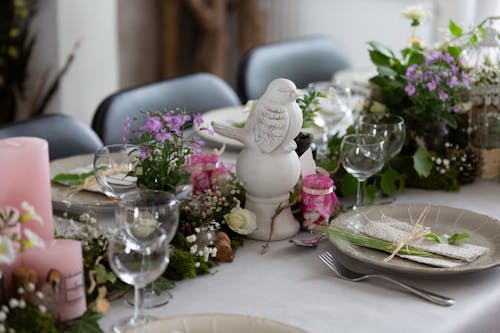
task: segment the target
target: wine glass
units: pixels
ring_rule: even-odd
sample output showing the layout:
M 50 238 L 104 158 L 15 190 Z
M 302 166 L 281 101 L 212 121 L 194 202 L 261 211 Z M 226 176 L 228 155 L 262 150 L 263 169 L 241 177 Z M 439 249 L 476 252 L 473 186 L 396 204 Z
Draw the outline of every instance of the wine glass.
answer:
M 372 113 L 368 114 L 364 114 L 359 117 L 357 123 L 357 132 L 369 134 L 375 136 L 381 136 L 384 140 L 384 159 L 386 163 L 394 157 L 401 151 L 406 135 L 405 123 L 403 118 L 399 116 L 385 113 Z
M 320 151 L 328 152 L 328 140 L 334 126 L 338 123 L 350 112 L 351 98 L 351 94 L 349 88 L 340 85 L 329 81 L 323 81 L 321 82 L 314 82 L 309 84 L 308 89 L 310 91 L 316 91 L 322 93 L 326 97 L 319 97 L 319 109 L 315 120 L 323 129 L 323 133 L 321 145 L 318 149 Z
M 134 227 L 138 225 L 160 227 L 166 232 L 167 242 L 170 243 L 174 237 L 179 223 L 179 202 L 173 194 L 157 190 L 140 189 L 124 193 L 118 199 L 116 205 L 116 217 L 119 227 Z M 155 291 L 152 284 L 147 286 L 144 295 L 144 308 L 154 308 L 168 303 L 172 297 L 170 293 L 166 291 L 161 292 Z M 134 304 L 136 298 L 128 296 L 127 303 Z
M 386 113 L 370 113 L 361 115 L 358 119 L 356 129 L 357 133 L 363 133 L 377 136 L 381 136 L 384 140 L 384 161 L 390 169 L 389 161 L 397 155 L 401 150 L 405 140 L 406 134 L 405 123 L 403 118 L 399 116 Z M 377 197 L 376 202 L 377 204 L 394 202 L 394 196 L 387 198 L 383 198 Z
M 95 177 L 100 187 L 104 194 L 111 198 L 117 198 L 123 193 L 127 192 L 136 188 L 137 179 L 135 176 L 135 170 L 139 155 L 138 147 L 134 145 L 113 144 L 104 146 L 97 150 L 94 156 L 94 160 L 93 164 Z
M 365 200 L 365 181 L 371 176 L 381 170 L 384 164 L 384 141 L 380 136 L 376 136 L 365 134 L 352 134 L 344 136 L 342 140 L 340 148 L 341 163 L 348 173 L 352 174 L 358 181 L 356 203 L 353 210 L 364 206 Z
M 109 241 L 108 254 L 110 266 L 116 276 L 126 283 L 134 286 L 134 293 L 135 299 L 133 316 L 124 318 L 113 325 L 113 331 L 117 333 L 123 333 L 134 327 L 144 324 L 156 318 L 143 314 L 143 297 L 144 287 L 149 283 L 153 281 L 163 273 L 169 262 L 169 258 L 168 254 L 169 248 L 167 233 L 161 228 L 156 227 L 152 225 L 135 225 L 133 226 L 118 228 Z

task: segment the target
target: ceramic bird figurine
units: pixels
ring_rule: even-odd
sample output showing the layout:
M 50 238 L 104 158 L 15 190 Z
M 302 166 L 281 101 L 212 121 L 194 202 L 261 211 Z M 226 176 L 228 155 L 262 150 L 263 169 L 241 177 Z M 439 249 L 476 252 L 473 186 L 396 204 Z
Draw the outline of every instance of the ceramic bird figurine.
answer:
M 247 149 L 256 149 L 263 153 L 282 152 L 288 152 L 293 151 L 297 148 L 294 139 L 300 132 L 302 125 L 302 113 L 296 101 L 298 94 L 295 84 L 289 80 L 281 78 L 272 81 L 251 112 L 243 128 L 236 128 L 215 122 L 211 123 L 216 133 L 235 139 L 243 143 Z

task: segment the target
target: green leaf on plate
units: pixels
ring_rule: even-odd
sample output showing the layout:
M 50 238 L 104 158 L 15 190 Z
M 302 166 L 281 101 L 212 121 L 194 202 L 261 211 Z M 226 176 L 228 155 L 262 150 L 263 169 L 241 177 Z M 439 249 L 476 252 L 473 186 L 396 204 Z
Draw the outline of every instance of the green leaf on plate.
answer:
M 450 236 L 447 234 L 443 234 L 439 235 L 434 233 L 430 233 L 426 235 L 426 237 L 434 240 L 439 243 L 450 244 L 448 245 L 453 245 L 457 244 L 458 240 L 469 237 L 469 233 L 455 233 L 454 235 Z
M 94 312 L 88 309 L 81 318 L 73 323 L 66 332 L 73 333 L 103 333 L 98 323 L 98 322 L 103 316 L 102 314 Z
M 94 171 L 93 170 L 85 173 L 76 174 L 72 173 L 63 173 L 55 175 L 52 179 L 53 182 L 68 186 L 71 186 L 82 185 L 88 177 L 90 177 L 94 175 Z

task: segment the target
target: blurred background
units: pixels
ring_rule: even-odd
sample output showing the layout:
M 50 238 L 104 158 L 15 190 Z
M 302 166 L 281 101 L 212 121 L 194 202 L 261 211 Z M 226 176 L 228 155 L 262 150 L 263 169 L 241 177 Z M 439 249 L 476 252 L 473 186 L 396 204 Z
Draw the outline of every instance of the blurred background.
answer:
M 236 79 L 236 69 L 243 54 L 253 47 L 260 44 L 314 34 L 328 34 L 335 38 L 347 52 L 354 68 L 365 70 L 372 69 L 367 49 L 367 41 L 375 40 L 397 50 L 407 44 L 411 31 L 409 21 L 401 16 L 401 11 L 410 6 L 421 5 L 432 15 L 416 32 L 428 45 L 442 40 L 450 19 L 463 26 L 470 26 L 478 23 L 487 16 L 500 15 L 500 0 L 349 0 L 71 0 L 3 0 L 0 6 L 0 89 L 0 123 L 10 122 L 27 116 L 10 111 L 14 104 L 36 104 L 37 112 L 69 114 L 89 124 L 98 104 L 108 95 L 121 89 L 190 73 L 203 71 L 215 73 L 234 87 Z M 22 80 L 22 92 L 8 98 L 6 74 L 19 75 Z M 17 57 L 18 61 L 14 68 L 5 57 Z M 13 37 L 24 38 L 17 44 L 9 44 Z M 24 28 L 29 32 L 22 34 Z

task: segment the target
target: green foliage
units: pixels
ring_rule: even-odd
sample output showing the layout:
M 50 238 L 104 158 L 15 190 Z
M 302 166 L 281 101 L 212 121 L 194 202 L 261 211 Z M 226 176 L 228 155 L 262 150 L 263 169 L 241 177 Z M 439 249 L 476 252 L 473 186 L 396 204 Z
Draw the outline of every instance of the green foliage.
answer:
M 428 151 L 424 148 L 420 147 L 421 148 L 418 148 L 413 156 L 413 165 L 415 170 L 420 177 L 428 177 L 432 168 L 432 163 L 430 160 L 430 156 Z
M 69 333 L 104 333 L 99 326 L 98 322 L 103 316 L 102 314 L 94 312 L 90 310 L 87 310 L 82 317 L 71 325 L 66 332 Z M 42 332 L 44 331 L 39 331 Z
M 114 273 L 110 271 L 108 271 L 104 265 L 100 263 L 97 263 L 94 268 L 96 272 L 96 282 L 99 284 L 104 284 L 108 282 L 113 283 L 115 283 L 117 279 Z
M 449 25 L 448 27 L 450 32 L 456 37 L 460 37 L 463 35 L 463 31 L 461 27 L 456 24 L 453 20 L 451 20 L 449 21 Z
M 85 180 L 90 177 L 95 175 L 93 170 L 88 172 L 79 174 L 67 173 L 63 173 L 55 175 L 52 179 L 53 182 L 67 186 L 75 186 L 84 184 Z
M 396 190 L 404 188 L 406 176 L 397 172 L 397 171 L 389 167 L 384 169 L 381 177 L 380 186 L 383 193 L 384 194 L 390 197 L 394 196 Z
M 161 276 L 155 280 L 152 285 L 155 292 L 160 293 L 166 290 L 171 289 L 175 286 L 175 282 L 168 279 L 163 276 Z
M 304 93 L 304 95 L 296 100 L 297 103 L 301 109 L 303 118 L 303 123 L 302 128 L 316 127 L 317 126 L 314 121 L 316 114 L 320 109 L 319 102 L 319 98 L 324 98 L 327 96 L 323 93 L 318 91 L 312 91 Z
M 42 312 L 37 305 L 28 303 L 24 309 L 16 308 L 9 311 L 6 321 L 8 327 L 15 329 L 15 333 L 31 333 L 35 332 L 54 333 L 59 333 L 60 331 L 57 325 L 57 321 L 54 315 L 48 312 Z
M 189 278 L 196 278 L 197 274 L 195 267 L 195 257 L 188 251 L 176 247 L 170 258 L 170 263 L 166 270 L 164 274 L 165 277 L 173 281 L 178 281 Z
M 456 233 L 451 236 L 447 234 L 443 234 L 439 235 L 434 233 L 430 233 L 425 236 L 432 239 L 439 243 L 449 244 L 452 245 L 456 245 L 460 239 L 466 238 L 470 237 L 468 233 Z

